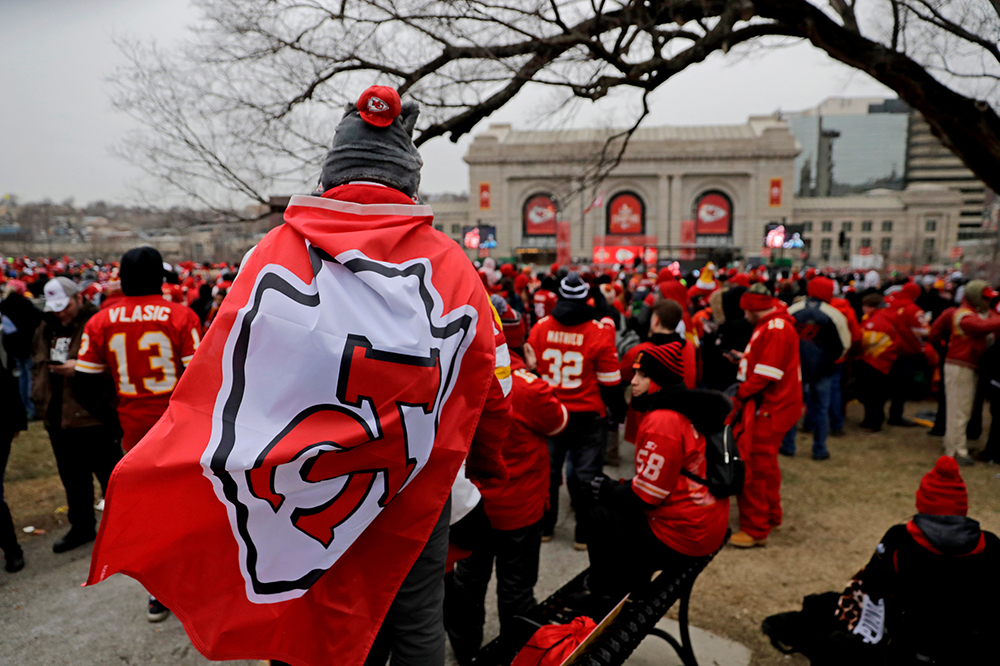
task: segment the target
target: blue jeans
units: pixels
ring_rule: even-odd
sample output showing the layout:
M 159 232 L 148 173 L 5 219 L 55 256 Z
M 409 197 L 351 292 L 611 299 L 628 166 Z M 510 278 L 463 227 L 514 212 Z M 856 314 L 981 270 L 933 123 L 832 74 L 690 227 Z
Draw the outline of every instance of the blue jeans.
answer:
M 14 358 L 16 367 L 19 372 L 18 383 L 20 396 L 29 420 L 34 420 L 36 416 L 34 405 L 31 398 L 32 384 L 32 372 L 34 365 L 33 360 L 29 357 L 22 359 Z
M 830 427 L 831 413 L 831 404 L 833 376 L 817 378 L 810 382 L 803 382 L 803 390 L 805 394 L 807 409 L 806 422 L 811 425 L 814 439 L 812 452 L 814 457 L 820 457 L 828 454 L 826 443 Z M 794 454 L 796 450 L 795 440 L 798 427 L 793 426 L 782 440 L 781 451 L 788 454 Z
M 845 413 L 843 401 L 842 384 L 843 372 L 844 368 L 843 364 L 837 365 L 831 378 L 830 417 L 830 429 L 835 432 L 839 431 L 843 431 L 845 424 Z

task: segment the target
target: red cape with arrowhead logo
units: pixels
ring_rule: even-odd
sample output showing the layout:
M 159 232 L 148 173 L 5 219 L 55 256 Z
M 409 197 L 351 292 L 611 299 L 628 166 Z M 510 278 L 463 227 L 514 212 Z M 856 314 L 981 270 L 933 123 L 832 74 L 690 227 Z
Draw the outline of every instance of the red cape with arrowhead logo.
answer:
M 249 256 L 220 311 L 174 393 L 166 414 L 122 461 L 113 473 L 88 581 L 91 586 L 118 572 L 134 577 L 179 617 L 195 647 L 210 660 L 279 659 L 294 665 L 362 664 L 396 591 L 429 537 L 468 449 L 494 373 L 493 321 L 481 282 L 458 245 L 432 229 L 430 208 L 403 204 L 363 205 L 316 197 L 293 197 L 283 224 L 269 233 Z M 341 402 L 327 400 L 294 424 L 257 412 L 254 429 L 277 443 L 242 461 L 233 454 L 216 468 L 218 432 L 234 432 L 235 452 L 247 430 L 239 430 L 240 413 L 229 409 L 237 396 L 226 365 L 248 346 L 240 334 L 280 317 L 267 309 L 280 301 L 259 296 L 265 273 L 286 275 L 287 282 L 314 287 L 319 308 L 336 308 L 340 293 L 325 292 L 319 274 L 345 275 L 359 256 L 388 275 L 406 274 L 398 293 L 367 293 L 376 311 L 383 297 L 396 308 L 419 289 L 430 319 L 454 321 L 453 312 L 474 312 L 459 353 L 449 360 L 443 344 L 420 352 L 417 364 L 427 372 L 438 366 L 440 385 L 428 382 L 430 397 L 416 416 L 433 413 L 433 442 L 426 441 L 422 458 L 419 443 L 391 441 L 409 423 L 402 416 L 390 425 L 392 399 L 400 406 L 414 385 L 403 386 L 395 396 L 370 400 L 380 432 L 370 433 L 362 403 L 378 384 L 342 372 L 355 359 L 407 364 L 409 357 L 368 342 L 365 317 L 302 318 L 303 342 L 321 337 L 338 354 L 344 339 L 351 343 L 339 358 Z M 246 521 L 247 506 L 288 533 L 306 539 L 316 553 L 325 553 L 323 541 L 353 539 L 333 564 L 295 582 L 299 588 L 271 595 L 272 582 L 250 581 L 248 570 L 272 575 L 298 554 L 264 563 L 267 553 L 282 546 L 261 537 L 260 527 Z M 274 517 L 287 495 L 275 473 L 250 472 L 264 464 L 279 470 L 297 454 L 311 455 L 321 450 L 292 481 L 315 495 L 314 480 L 330 483 L 366 464 L 369 485 L 344 483 L 344 492 L 320 507 L 300 509 L 291 523 Z M 325 388 L 304 383 L 285 396 L 270 377 L 253 376 L 248 365 L 243 395 L 263 391 L 274 408 Z M 375 488 L 366 509 L 375 517 L 352 534 L 346 527 L 354 511 L 323 512 L 339 502 L 360 501 L 369 487 Z M 300 344 L 289 338 L 286 345 L 265 350 L 292 369 Z M 282 448 L 283 429 L 289 432 L 314 448 Z M 322 440 L 314 444 L 320 416 L 327 419 Z M 400 338 L 413 321 L 400 323 Z M 260 306 L 252 325 L 247 313 Z M 459 329 L 449 323 L 447 336 Z

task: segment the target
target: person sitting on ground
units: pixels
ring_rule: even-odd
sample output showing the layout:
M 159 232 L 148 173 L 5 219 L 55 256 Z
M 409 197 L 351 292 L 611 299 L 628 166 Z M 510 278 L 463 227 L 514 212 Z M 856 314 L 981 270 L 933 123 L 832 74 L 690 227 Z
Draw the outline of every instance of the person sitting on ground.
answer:
M 981 529 L 978 522 L 968 517 L 968 493 L 955 459 L 943 455 L 923 478 L 916 494 L 917 514 L 906 523 L 893 526 L 884 534 L 868 564 L 855 575 L 845 592 L 833 592 L 805 597 L 802 612 L 784 613 L 766 618 L 762 628 L 781 652 L 803 652 L 815 666 L 850 664 L 857 666 L 931 664 L 950 666 L 995 663 L 995 629 L 1000 623 L 1000 607 L 994 602 L 1000 595 L 1000 538 Z
M 587 585 L 593 594 L 620 598 L 649 580 L 653 572 L 659 569 L 672 578 L 700 558 L 720 549 L 728 527 L 729 501 L 712 496 L 707 487 L 685 475 L 684 471 L 701 478 L 706 478 L 706 435 L 721 431 L 731 403 L 719 392 L 687 389 L 684 385 L 684 341 L 676 341 L 644 350 L 636 357 L 632 381 L 633 407 L 645 413 L 638 435 L 635 457 L 636 474 L 629 482 L 599 477 L 592 484 L 596 498 L 592 516 L 595 537 L 589 551 L 591 570 Z M 648 392 L 652 383 L 662 387 L 657 392 Z

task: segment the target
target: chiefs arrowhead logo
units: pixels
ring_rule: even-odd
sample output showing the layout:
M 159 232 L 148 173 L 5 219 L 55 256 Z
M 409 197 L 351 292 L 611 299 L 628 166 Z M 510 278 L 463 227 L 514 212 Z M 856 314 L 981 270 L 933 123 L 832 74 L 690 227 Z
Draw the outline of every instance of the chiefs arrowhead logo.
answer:
M 368 111 L 375 113 L 381 113 L 389 110 L 389 105 L 381 99 L 373 96 L 367 102 Z
M 307 285 L 284 267 L 269 264 L 258 273 L 252 296 L 237 316 L 225 348 L 222 387 L 213 414 L 213 434 L 202 458 L 203 469 L 226 508 L 240 551 L 240 564 L 250 601 L 268 603 L 299 597 L 327 571 L 422 469 L 430 456 L 442 407 L 454 387 L 463 354 L 475 336 L 477 314 L 470 305 L 445 314 L 441 298 L 433 288 L 429 261 L 419 259 L 400 266 L 375 261 L 354 250 L 332 258 L 312 248 L 314 279 Z

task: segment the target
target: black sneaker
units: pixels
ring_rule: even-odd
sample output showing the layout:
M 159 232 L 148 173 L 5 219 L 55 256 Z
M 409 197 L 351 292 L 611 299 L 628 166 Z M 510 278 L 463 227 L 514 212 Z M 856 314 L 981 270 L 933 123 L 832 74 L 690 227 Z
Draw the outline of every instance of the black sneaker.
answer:
M 15 556 L 6 556 L 5 561 L 5 569 L 7 572 L 14 573 L 23 569 L 25 565 L 25 562 L 23 558 L 23 554 Z
M 53 553 L 63 553 L 93 541 L 96 537 L 95 531 L 83 531 L 70 528 L 69 532 L 59 539 L 53 545 Z
M 782 448 L 779 448 L 779 454 L 786 457 L 794 457 L 795 455 L 795 451 L 789 451 Z
M 147 620 L 152 623 L 164 621 L 169 615 L 171 611 L 152 596 L 149 595 L 147 611 Z
M 829 452 L 826 452 L 818 454 L 814 453 L 811 458 L 815 461 L 822 461 L 829 460 L 830 456 Z

